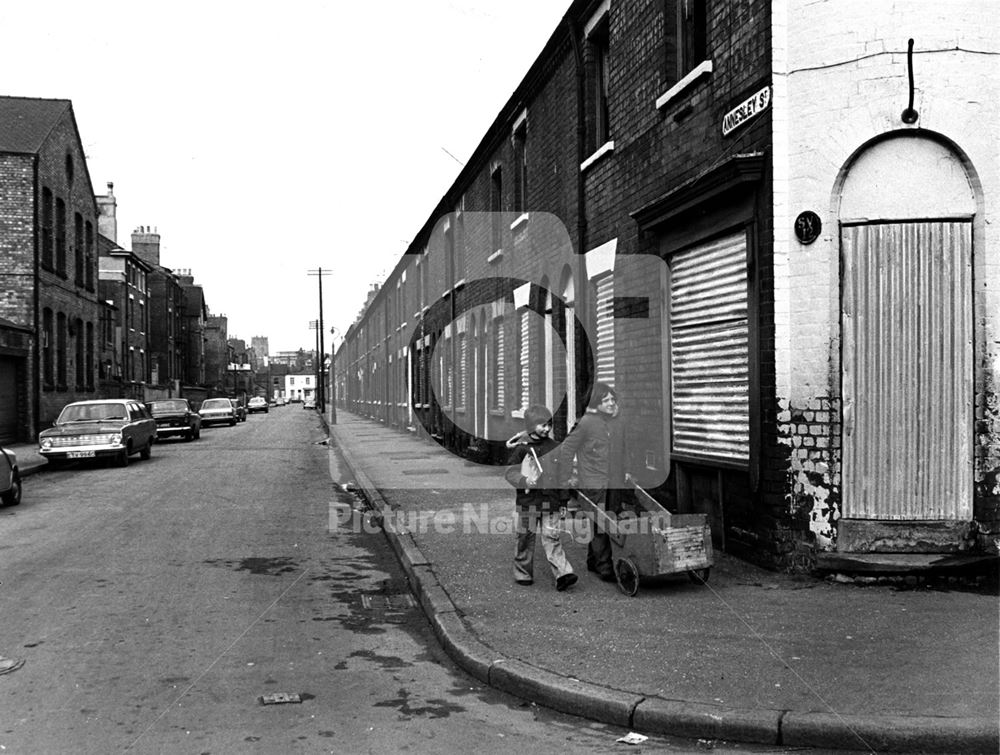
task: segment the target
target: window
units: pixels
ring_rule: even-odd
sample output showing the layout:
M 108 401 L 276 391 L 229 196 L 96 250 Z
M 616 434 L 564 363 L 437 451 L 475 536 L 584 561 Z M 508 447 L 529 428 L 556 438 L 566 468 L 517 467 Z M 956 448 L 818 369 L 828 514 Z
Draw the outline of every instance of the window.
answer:
M 67 323 L 65 314 L 59 312 L 56 318 L 56 376 L 57 390 L 65 391 L 67 388 Z
M 494 169 L 491 174 L 490 204 L 492 227 L 492 249 L 494 252 L 502 249 L 503 240 L 502 213 L 503 209 L 502 200 L 503 182 L 502 171 L 502 167 L 498 165 Z
M 504 323 L 503 318 L 495 318 L 492 325 L 491 342 L 490 380 L 488 388 L 489 392 L 489 406 L 491 410 L 499 411 L 504 409 L 505 386 Z
M 446 268 L 446 284 L 449 288 L 457 282 L 458 278 L 456 271 L 456 256 L 454 232 L 451 222 L 448 222 L 444 232 L 444 252 Z
M 455 231 L 453 241 L 455 248 L 455 270 L 456 282 L 464 280 L 466 272 L 465 247 L 466 241 L 464 215 L 460 209 L 457 214 L 455 225 Z
M 676 254 L 670 261 L 670 341 L 673 453 L 696 458 L 745 464 L 749 462 L 749 397 L 747 244 L 742 231 Z
M 53 313 L 51 309 L 45 308 L 43 311 L 43 325 L 41 349 L 42 353 L 42 366 L 44 383 L 46 387 L 51 388 L 54 386 L 54 360 L 53 362 L 55 340 L 54 339 L 54 330 Z
M 586 51 L 587 97 L 587 113 L 586 122 L 590 152 L 594 152 L 610 141 L 609 94 L 609 14 L 606 6 L 598 12 L 587 26 Z
M 57 197 L 55 205 L 55 264 L 56 272 L 63 277 L 67 277 L 66 240 L 66 206 L 63 199 Z
M 85 367 L 86 377 L 85 382 L 87 391 L 94 391 L 94 326 L 91 321 L 86 324 L 86 344 Z
M 665 32 L 666 48 L 667 80 L 671 83 L 675 83 L 691 72 L 707 58 L 707 0 L 667 0 L 665 19 L 667 26 Z
M 82 320 L 76 319 L 73 325 L 73 333 L 75 348 L 75 389 L 82 392 L 85 388 L 86 383 L 85 344 L 85 334 Z
M 95 265 L 94 246 L 94 233 L 93 224 L 88 220 L 85 225 L 85 245 L 84 254 L 85 276 L 85 286 L 87 290 L 94 291 L 94 269 Z
M 527 127 L 527 119 L 521 119 L 513 134 L 514 204 L 514 211 L 521 213 L 526 212 L 528 208 L 528 170 L 526 149 Z
M 54 201 L 52 191 L 46 187 L 43 187 L 42 194 L 42 218 L 41 237 L 42 247 L 42 265 L 50 269 L 53 267 L 54 239 Z
M 77 286 L 84 286 L 85 281 L 84 272 L 85 266 L 84 231 L 83 216 L 79 213 L 74 213 L 74 245 L 73 249 L 74 263 L 74 281 Z

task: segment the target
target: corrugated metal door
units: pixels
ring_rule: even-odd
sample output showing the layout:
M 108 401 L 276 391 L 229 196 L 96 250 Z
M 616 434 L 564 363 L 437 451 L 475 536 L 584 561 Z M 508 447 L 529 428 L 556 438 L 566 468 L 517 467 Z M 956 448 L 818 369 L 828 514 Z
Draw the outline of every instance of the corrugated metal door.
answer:
M 917 520 L 971 519 L 972 510 L 972 428 L 973 394 L 972 254 L 971 223 L 962 221 L 844 225 L 842 231 L 843 283 L 842 310 L 843 360 L 843 517 L 856 519 Z
M 740 232 L 674 255 L 670 261 L 670 345 L 672 388 L 672 453 L 744 465 L 749 463 L 749 381 L 748 336 L 747 250 L 745 233 Z

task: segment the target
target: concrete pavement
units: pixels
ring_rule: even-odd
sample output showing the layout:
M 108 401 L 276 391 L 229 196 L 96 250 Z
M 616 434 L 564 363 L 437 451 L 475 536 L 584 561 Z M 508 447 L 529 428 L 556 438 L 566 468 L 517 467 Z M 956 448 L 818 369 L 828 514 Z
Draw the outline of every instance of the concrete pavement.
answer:
M 555 709 L 645 732 L 699 738 L 866 751 L 996 753 L 1000 747 L 998 732 L 998 608 L 994 577 L 977 586 L 954 580 L 936 584 L 862 586 L 769 572 L 718 553 L 707 585 L 672 576 L 644 582 L 633 599 L 584 569 L 585 547 L 577 519 L 567 519 L 566 551 L 581 580 L 567 592 L 556 592 L 539 544 L 532 587 L 513 582 L 513 491 L 503 480 L 500 468 L 479 466 L 455 456 L 431 442 L 338 409 L 338 424 L 330 427 L 331 441 L 354 474 L 351 480 L 375 510 L 441 643 L 459 665 L 484 683 Z M 331 526 L 351 526 L 340 512 L 331 512 Z

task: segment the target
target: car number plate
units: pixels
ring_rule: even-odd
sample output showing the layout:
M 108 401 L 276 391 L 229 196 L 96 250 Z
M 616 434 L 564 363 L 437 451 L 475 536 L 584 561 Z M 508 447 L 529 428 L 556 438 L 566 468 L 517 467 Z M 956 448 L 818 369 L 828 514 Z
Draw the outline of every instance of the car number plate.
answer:
M 92 450 L 79 450 L 77 451 L 71 451 L 67 452 L 67 458 L 90 458 L 95 456 L 95 452 Z

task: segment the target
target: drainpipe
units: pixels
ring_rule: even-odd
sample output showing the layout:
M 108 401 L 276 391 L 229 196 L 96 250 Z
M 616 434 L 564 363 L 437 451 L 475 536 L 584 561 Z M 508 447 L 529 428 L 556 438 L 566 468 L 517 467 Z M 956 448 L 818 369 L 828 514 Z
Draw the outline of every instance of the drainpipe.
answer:
M 576 207 L 577 213 L 576 236 L 577 263 L 573 269 L 576 301 L 574 307 L 576 317 L 589 323 L 589 297 L 588 280 L 583 256 L 586 251 L 587 229 L 585 180 L 583 172 L 578 169 L 586 157 L 585 89 L 586 81 L 580 28 L 568 14 L 564 18 L 568 28 L 575 61 L 576 95 L 577 197 Z M 574 341 L 576 373 L 576 407 L 568 407 L 574 418 L 579 415 L 586 389 L 591 381 L 591 364 L 582 359 L 581 343 L 591 329 L 581 331 L 573 321 L 572 326 L 576 329 Z
M 33 354 L 34 380 L 25 379 L 27 389 L 32 393 L 30 404 L 33 415 L 27 418 L 26 429 L 30 441 L 36 440 L 40 421 L 40 395 L 44 377 L 41 372 L 40 303 L 40 273 L 39 224 L 39 157 L 36 153 L 33 157 L 33 223 L 35 230 L 33 242 L 34 250 L 33 279 L 33 339 L 34 343 Z

